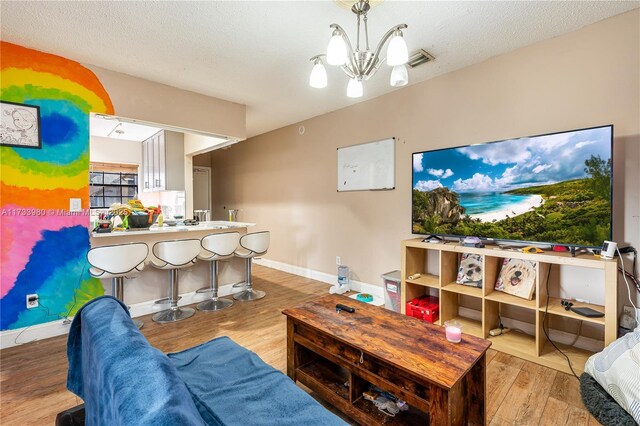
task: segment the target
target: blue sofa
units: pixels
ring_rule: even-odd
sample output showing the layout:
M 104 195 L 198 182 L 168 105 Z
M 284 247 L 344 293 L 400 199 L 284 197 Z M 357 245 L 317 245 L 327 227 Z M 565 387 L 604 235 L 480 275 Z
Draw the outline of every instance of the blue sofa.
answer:
M 218 338 L 181 352 L 166 355 L 151 346 L 133 323 L 126 306 L 108 295 L 90 301 L 76 314 L 70 330 L 67 351 L 69 363 L 67 388 L 84 400 L 86 425 L 306 425 L 345 425 L 342 420 L 324 408 L 285 375 L 266 364 L 254 353 L 238 345 L 226 336 Z

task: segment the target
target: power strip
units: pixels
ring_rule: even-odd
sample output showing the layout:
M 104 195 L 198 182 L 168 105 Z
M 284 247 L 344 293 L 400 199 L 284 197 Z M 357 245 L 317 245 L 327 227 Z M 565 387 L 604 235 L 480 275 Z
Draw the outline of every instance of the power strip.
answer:
M 501 328 L 496 328 L 489 331 L 489 334 L 494 337 L 497 336 L 507 333 L 511 331 L 509 328 L 505 327 Z

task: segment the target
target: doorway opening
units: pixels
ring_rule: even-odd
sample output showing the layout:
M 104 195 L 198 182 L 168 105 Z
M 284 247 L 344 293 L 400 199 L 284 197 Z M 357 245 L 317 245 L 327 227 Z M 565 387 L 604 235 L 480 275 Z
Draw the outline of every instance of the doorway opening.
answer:
M 211 220 L 211 168 L 202 166 L 193 166 L 193 205 L 194 217 L 202 221 L 206 221 Z

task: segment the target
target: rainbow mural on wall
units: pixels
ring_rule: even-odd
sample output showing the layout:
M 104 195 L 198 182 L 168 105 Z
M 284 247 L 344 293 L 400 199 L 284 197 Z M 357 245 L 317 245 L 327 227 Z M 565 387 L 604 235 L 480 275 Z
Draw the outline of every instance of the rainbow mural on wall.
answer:
M 0 100 L 40 106 L 42 149 L 17 148 L 5 146 L 0 147 L 0 237 L 2 245 L 0 276 L 0 330 L 14 329 L 56 320 L 72 314 L 86 301 L 104 293 L 101 282 L 89 276 L 86 254 L 90 246 L 88 216 L 85 214 L 74 216 L 69 213 L 69 198 L 81 198 L 83 208 L 89 208 L 89 112 L 113 114 L 113 106 L 107 93 L 95 75 L 77 62 L 5 42 L 0 42 Z M 26 310 L 26 294 L 38 293 L 42 307 Z

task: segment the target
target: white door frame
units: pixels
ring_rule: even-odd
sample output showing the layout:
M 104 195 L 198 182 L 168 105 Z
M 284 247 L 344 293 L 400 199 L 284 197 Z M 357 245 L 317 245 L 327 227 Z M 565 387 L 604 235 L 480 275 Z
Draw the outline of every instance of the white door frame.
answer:
M 213 220 L 212 207 L 212 171 L 211 167 L 205 166 L 199 166 L 193 165 L 192 170 L 192 181 L 193 183 L 193 175 L 196 169 L 206 169 L 209 177 L 208 182 L 209 187 L 208 198 L 208 209 L 210 213 L 210 220 Z M 195 194 L 195 192 L 192 184 L 192 193 Z M 194 206 L 194 210 L 198 210 L 195 208 Z

